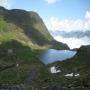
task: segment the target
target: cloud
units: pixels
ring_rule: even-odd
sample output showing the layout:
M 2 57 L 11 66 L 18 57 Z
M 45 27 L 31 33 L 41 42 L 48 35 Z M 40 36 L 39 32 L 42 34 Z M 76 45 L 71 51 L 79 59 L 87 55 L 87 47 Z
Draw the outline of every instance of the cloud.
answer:
M 90 12 L 88 10 L 85 15 L 86 22 L 85 23 L 85 28 L 88 28 L 90 31 Z
M 72 37 L 77 38 L 81 38 L 86 36 L 86 37 L 90 38 L 90 30 L 86 31 L 82 32 L 84 31 L 74 31 L 76 32 L 72 31 L 74 32 L 70 31 L 72 32 L 59 31 L 50 31 L 51 35 L 54 36 L 61 36 L 65 38 L 74 38 Z
M 85 37 L 80 38 L 76 38 L 72 37 L 74 38 L 70 37 L 72 38 L 67 38 L 60 36 L 55 36 L 54 38 L 58 41 L 65 43 L 72 49 L 74 48 L 78 48 L 82 45 L 90 45 L 90 41 L 89 43 L 90 39 L 89 38 L 85 36 Z
M 90 30 L 88 31 L 84 31 L 86 32 L 80 31 L 72 32 L 58 31 L 50 31 L 51 34 L 54 38 L 55 39 L 60 42 L 66 43 L 71 49 L 76 48 L 78 48 L 82 45 L 90 45 Z
M 83 19 L 77 19 L 75 20 L 71 19 L 73 20 L 65 19 L 63 20 L 57 17 L 52 17 L 47 21 L 46 26 L 47 26 L 49 31 L 52 32 L 54 33 L 52 34 L 51 32 L 51 34 L 54 38 L 55 39 L 60 42 L 66 43 L 71 49 L 74 48 L 78 48 L 82 45 L 90 45 L 90 36 L 89 38 L 90 34 L 90 12 L 88 11 L 86 11 L 86 12 Z
M 85 15 L 85 18 L 90 20 L 90 12 L 88 10 Z
M 53 4 L 61 0 L 45 0 L 45 2 L 47 2 L 49 4 Z
M 6 8 L 10 8 L 10 6 L 9 1 L 11 0 L 0 0 L 0 6 L 2 6 Z
M 47 25 L 48 29 L 51 30 L 55 30 L 53 31 L 58 30 L 64 31 L 63 30 L 68 32 L 73 31 L 84 30 L 82 31 L 86 30 L 90 30 L 90 13 L 88 10 L 85 15 L 85 19 L 84 17 L 83 20 L 79 19 L 73 20 L 63 19 L 65 20 L 60 19 L 57 17 L 50 17 L 50 18 L 46 25 Z
M 49 22 L 50 22 L 49 28 L 51 28 L 53 30 L 63 30 L 68 31 L 75 30 L 79 30 L 83 29 L 83 24 L 82 20 L 77 19 L 79 20 L 67 20 L 69 19 L 63 20 L 58 19 L 60 18 L 55 17 L 51 17 Z

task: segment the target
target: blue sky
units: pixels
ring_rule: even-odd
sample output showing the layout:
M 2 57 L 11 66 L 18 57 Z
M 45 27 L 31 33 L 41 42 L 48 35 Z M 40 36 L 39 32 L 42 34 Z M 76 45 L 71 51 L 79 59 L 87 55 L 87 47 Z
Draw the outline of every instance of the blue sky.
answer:
M 41 16 L 45 23 L 48 29 L 53 30 L 66 30 L 67 28 L 67 32 L 69 30 L 77 29 L 81 30 L 82 29 L 90 29 L 90 25 L 89 27 L 90 23 L 90 0 L 0 0 L 0 5 L 1 5 L 7 8 L 12 9 L 24 9 L 30 11 L 36 11 Z M 85 19 L 88 17 L 85 18 L 85 15 L 88 16 L 89 20 Z M 77 27 L 77 28 L 74 27 L 78 26 Z
M 28 11 L 36 11 L 42 18 L 46 25 L 49 31 L 50 30 L 55 31 L 55 32 L 58 31 L 63 31 L 68 32 L 75 31 L 73 32 L 78 31 L 85 31 L 90 30 L 90 0 L 0 0 L 0 6 L 3 6 L 9 9 L 24 9 Z M 68 44 L 69 43 L 71 48 L 76 47 L 72 45 L 74 44 L 75 45 L 76 43 L 77 47 L 78 47 L 83 44 L 86 43 L 84 44 L 90 44 L 90 43 L 89 43 L 90 39 L 86 37 L 83 37 L 81 41 L 80 37 L 79 39 L 75 37 L 76 38 L 63 38 L 60 36 L 55 37 L 54 35 L 55 40 L 61 41 Z M 87 42 L 83 42 L 83 40 L 85 41 Z M 73 42 L 70 42 L 71 41 Z
M 9 2 L 10 5 L 11 3 L 11 8 L 18 8 L 28 10 L 30 11 L 31 10 L 37 11 L 42 17 L 42 18 L 46 18 L 51 16 L 51 15 L 59 17 L 63 19 L 69 19 L 67 18 L 72 19 L 83 18 L 83 14 L 84 15 L 86 11 L 90 11 L 90 0 L 8 0 Z M 47 1 L 54 1 L 56 2 L 51 2 L 51 3 Z

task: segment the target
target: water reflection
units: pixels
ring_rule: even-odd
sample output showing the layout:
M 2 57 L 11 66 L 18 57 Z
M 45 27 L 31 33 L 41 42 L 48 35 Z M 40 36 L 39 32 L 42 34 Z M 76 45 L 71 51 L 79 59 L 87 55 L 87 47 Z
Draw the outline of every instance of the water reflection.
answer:
M 76 51 L 64 50 L 57 50 L 53 49 L 49 49 L 44 51 L 43 51 L 41 55 L 40 56 L 40 60 L 44 62 L 43 63 L 47 64 L 50 63 L 57 61 L 61 61 L 72 57 L 76 54 Z

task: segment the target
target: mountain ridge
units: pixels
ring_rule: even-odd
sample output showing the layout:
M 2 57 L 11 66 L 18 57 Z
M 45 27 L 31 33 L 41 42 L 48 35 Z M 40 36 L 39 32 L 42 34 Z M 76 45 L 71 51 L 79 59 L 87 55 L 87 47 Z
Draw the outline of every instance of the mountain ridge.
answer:
M 2 7 L 0 7 L 0 16 L 3 22 L 6 22 L 3 24 L 7 23 L 8 28 L 7 27 L 5 28 L 10 30 L 8 31 L 12 31 L 12 32 L 16 31 L 17 34 L 20 33 L 21 33 L 22 36 L 19 35 L 19 37 L 17 36 L 15 37 L 20 40 L 19 38 L 21 38 L 22 39 L 21 41 L 25 43 L 27 43 L 24 41 L 26 40 L 29 44 L 32 44 L 31 48 L 32 46 L 33 48 L 36 44 L 37 48 L 39 45 L 39 47 L 44 46 L 44 47 L 46 46 L 54 48 L 66 49 L 70 49 L 69 48 L 67 45 L 60 42 L 60 43 L 54 40 L 52 36 L 51 36 L 44 23 L 40 16 L 35 12 L 31 11 L 28 11 L 17 9 L 8 10 Z M 24 38 L 25 40 L 23 40 Z
M 69 49 L 69 47 L 67 45 L 60 42 L 55 41 L 51 35 L 49 33 L 43 21 L 37 13 L 18 9 L 8 10 L 2 7 L 0 7 L 0 86 L 3 87 L 18 87 L 23 90 L 32 90 L 33 87 L 33 90 L 39 89 L 42 90 L 43 88 L 44 87 L 48 85 L 50 88 L 52 84 L 53 86 L 52 77 L 52 76 L 47 67 L 39 60 L 38 56 L 44 48 L 45 49 L 51 48 L 60 49 Z

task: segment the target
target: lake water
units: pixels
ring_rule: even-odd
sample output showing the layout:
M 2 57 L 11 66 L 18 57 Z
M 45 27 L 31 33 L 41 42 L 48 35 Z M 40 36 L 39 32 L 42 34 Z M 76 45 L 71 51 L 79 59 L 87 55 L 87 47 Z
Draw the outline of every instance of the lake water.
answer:
M 40 59 L 44 64 L 48 64 L 56 61 L 60 61 L 73 57 L 76 53 L 76 51 L 66 50 L 57 50 L 53 49 L 49 49 L 44 51 L 43 51 L 41 55 L 40 54 Z

